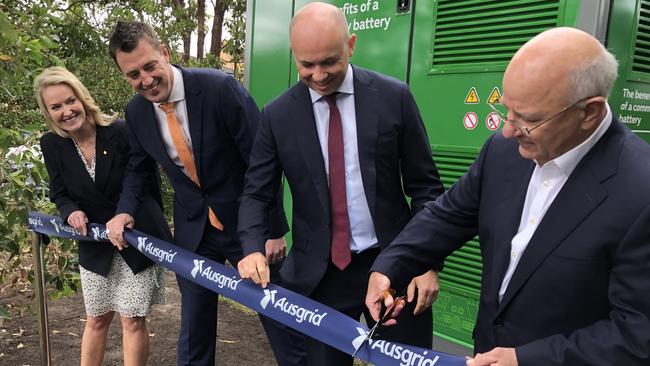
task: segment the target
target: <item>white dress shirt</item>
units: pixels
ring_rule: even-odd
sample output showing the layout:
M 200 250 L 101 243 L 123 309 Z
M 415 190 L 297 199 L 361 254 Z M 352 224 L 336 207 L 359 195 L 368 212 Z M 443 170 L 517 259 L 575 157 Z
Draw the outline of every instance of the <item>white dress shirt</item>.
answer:
M 360 252 L 377 244 L 378 242 L 363 185 L 358 154 L 357 125 L 355 110 L 353 75 L 353 68 L 349 65 L 343 82 L 337 91 L 337 106 L 340 112 L 343 132 L 343 137 L 347 203 L 351 236 L 350 244 L 352 252 Z M 325 165 L 326 173 L 329 181 L 328 143 L 329 127 L 329 107 L 323 96 L 309 88 L 316 123 L 317 131 Z
M 521 258 L 544 215 L 581 159 L 585 156 L 604 134 L 612 122 L 612 115 L 611 111 L 607 105 L 607 114 L 601 123 L 588 138 L 579 145 L 543 165 L 536 164 L 529 183 L 518 231 L 511 241 L 510 261 L 499 292 L 499 302 L 503 298 L 513 274 Z
M 175 114 L 180 125 L 183 136 L 191 153 L 193 158 L 192 146 L 189 128 L 189 121 L 186 104 L 184 89 L 184 83 L 181 71 L 177 68 L 172 66 L 173 74 L 172 89 L 168 101 L 173 102 Z M 182 169 L 185 174 L 189 176 L 188 172 L 185 168 L 178 154 L 170 134 L 165 112 L 159 107 L 161 103 L 153 103 L 156 116 L 162 140 L 168 154 L 174 163 Z

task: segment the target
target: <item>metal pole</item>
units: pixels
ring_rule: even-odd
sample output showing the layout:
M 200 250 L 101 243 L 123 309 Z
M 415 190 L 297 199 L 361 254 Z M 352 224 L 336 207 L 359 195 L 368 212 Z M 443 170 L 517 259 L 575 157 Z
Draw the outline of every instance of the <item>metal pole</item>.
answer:
M 47 306 L 43 266 L 43 262 L 41 246 L 41 239 L 40 234 L 32 231 L 32 251 L 34 263 L 34 279 L 35 277 L 34 288 L 38 310 L 38 320 L 40 343 L 41 365 L 46 366 L 51 366 L 51 361 L 49 337 L 49 332 Z

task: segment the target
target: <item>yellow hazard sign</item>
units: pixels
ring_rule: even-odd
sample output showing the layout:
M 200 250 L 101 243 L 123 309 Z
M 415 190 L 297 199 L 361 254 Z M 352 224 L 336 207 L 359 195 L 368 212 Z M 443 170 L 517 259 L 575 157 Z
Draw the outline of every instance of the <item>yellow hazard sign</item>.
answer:
M 478 94 L 475 87 L 471 87 L 465 99 L 465 104 L 477 104 L 479 103 L 479 99 Z
M 500 91 L 499 91 L 498 87 L 494 87 L 488 98 L 487 103 L 490 104 L 496 104 L 500 103 L 501 95 Z

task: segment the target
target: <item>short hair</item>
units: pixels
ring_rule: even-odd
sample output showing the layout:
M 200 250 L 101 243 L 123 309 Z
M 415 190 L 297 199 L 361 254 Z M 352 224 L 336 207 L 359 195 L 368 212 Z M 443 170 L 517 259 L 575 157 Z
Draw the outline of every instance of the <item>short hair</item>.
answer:
M 595 96 L 599 96 L 608 97 L 617 78 L 618 70 L 618 63 L 614 55 L 612 54 L 603 47 L 601 53 L 598 57 L 590 59 L 577 66 L 571 76 L 571 83 L 572 93 L 578 100 Z
M 50 131 L 62 137 L 71 137 L 68 133 L 59 127 L 51 117 L 43 98 L 42 93 L 44 89 L 50 86 L 61 85 L 66 85 L 70 87 L 81 102 L 88 119 L 94 124 L 102 126 L 108 126 L 114 121 L 115 115 L 111 116 L 104 114 L 95 102 L 87 88 L 83 84 L 76 76 L 65 68 L 56 66 L 48 68 L 41 72 L 36 78 L 34 82 L 34 93 L 41 112 L 48 124 Z
M 154 29 L 149 24 L 138 21 L 118 21 L 113 30 L 109 42 L 109 54 L 117 65 L 116 54 L 118 50 L 128 53 L 134 50 L 137 46 L 140 40 L 144 39 L 151 44 L 151 46 L 157 50 L 161 50 L 161 41 Z

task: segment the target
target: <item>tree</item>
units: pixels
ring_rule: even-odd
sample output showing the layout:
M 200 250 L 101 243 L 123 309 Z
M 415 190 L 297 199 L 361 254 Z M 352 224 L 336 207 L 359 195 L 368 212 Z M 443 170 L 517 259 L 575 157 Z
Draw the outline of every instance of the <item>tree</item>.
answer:
M 222 30 L 224 19 L 224 15 L 230 4 L 231 0 L 213 0 L 214 12 L 211 37 L 211 44 L 210 53 L 214 58 L 219 59 L 221 54 L 222 42 Z
M 202 60 L 204 53 L 204 44 L 206 32 L 205 31 L 205 0 L 198 0 L 197 5 L 197 16 L 196 14 L 197 22 L 197 59 Z
M 245 27 L 246 0 L 232 0 L 230 10 L 231 11 L 230 16 L 226 21 L 225 25 L 228 30 L 230 37 L 225 41 L 223 50 L 231 56 L 230 62 L 233 64 L 233 71 L 236 78 L 241 80 L 243 74 L 242 65 L 244 57 Z

